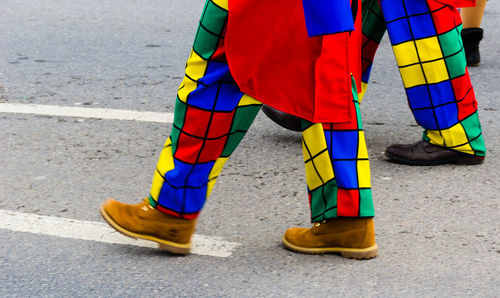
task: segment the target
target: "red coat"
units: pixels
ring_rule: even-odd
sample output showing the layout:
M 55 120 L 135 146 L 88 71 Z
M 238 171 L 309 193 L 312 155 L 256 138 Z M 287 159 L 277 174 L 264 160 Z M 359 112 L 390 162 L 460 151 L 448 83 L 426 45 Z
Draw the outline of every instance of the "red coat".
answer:
M 359 87 L 361 63 L 360 57 L 361 45 L 361 1 L 358 0 L 358 15 L 355 22 L 356 30 L 350 33 L 346 32 L 330 35 L 309 38 L 306 29 L 302 1 L 278 0 L 229 0 L 229 18 L 225 42 L 226 55 L 231 72 L 241 90 L 264 103 L 285 112 L 304 118 L 313 122 L 348 122 L 353 119 L 351 73 L 353 74 Z

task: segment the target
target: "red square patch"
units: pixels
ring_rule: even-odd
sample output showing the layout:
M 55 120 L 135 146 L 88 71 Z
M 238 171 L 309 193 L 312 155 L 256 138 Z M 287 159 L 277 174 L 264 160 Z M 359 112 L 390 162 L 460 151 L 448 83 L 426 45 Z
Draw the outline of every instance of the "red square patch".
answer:
M 207 137 L 210 138 L 218 138 L 223 136 L 229 134 L 231 126 L 234 113 L 234 111 L 230 111 L 232 112 L 214 112 L 214 113 L 211 120 L 209 130 Z
M 186 113 L 183 128 L 182 126 L 182 131 L 188 134 L 202 138 L 205 137 L 208 126 L 209 125 L 212 112 L 203 110 L 197 108 L 192 106 L 187 106 Z
M 447 7 L 446 5 L 437 1 L 426 1 L 429 7 L 429 9 L 431 12 L 442 9 Z
M 435 25 L 437 34 L 441 34 L 449 31 L 461 24 L 461 20 L 459 14 L 457 10 L 449 7 L 445 7 L 432 13 L 433 20 Z M 436 1 L 428 1 L 429 5 Z
M 355 217 L 359 217 L 359 190 L 355 189 L 351 190 L 341 189 L 339 187 L 337 194 L 337 216 Z
M 467 68 L 465 75 L 454 79 L 452 79 L 452 84 L 455 95 L 458 102 L 458 118 L 460 121 L 466 118 L 472 114 L 477 111 L 477 103 L 474 91 L 470 81 L 470 79 Z
M 212 54 L 211 60 L 222 62 L 226 62 L 225 44 L 224 37 L 227 30 L 227 22 L 223 30 L 223 37 L 219 38 L 216 50 L 213 55 Z
M 175 158 L 183 162 L 190 164 L 196 164 L 199 153 L 202 148 L 203 144 L 203 139 L 191 137 L 183 133 L 181 133 L 179 137 L 177 149 L 174 155 Z
M 206 140 L 199 158 L 198 162 L 200 163 L 204 163 L 217 160 L 219 158 L 223 151 L 226 142 L 227 136 L 224 136 L 224 137 L 213 140 Z

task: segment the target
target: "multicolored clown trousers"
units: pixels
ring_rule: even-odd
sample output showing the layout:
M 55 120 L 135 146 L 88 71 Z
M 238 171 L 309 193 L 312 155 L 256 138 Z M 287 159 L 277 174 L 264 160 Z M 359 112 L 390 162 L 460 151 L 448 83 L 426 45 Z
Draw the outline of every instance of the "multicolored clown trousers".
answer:
M 386 30 L 391 42 L 406 92 L 409 105 L 418 124 L 425 129 L 423 139 L 433 144 L 464 153 L 484 157 L 486 152 L 477 110 L 477 103 L 466 65 L 466 61 L 461 36 L 462 25 L 458 9 L 434 0 L 363 0 L 362 85 L 361 99 L 366 91 L 374 55 Z
M 186 64 L 185 76 L 177 94 L 173 127 L 172 131 L 161 152 L 153 180 L 150 196 L 151 205 L 167 214 L 186 219 L 192 219 L 197 217 L 210 193 L 223 166 L 244 136 L 261 107 L 260 102 L 241 92 L 232 77 L 227 64 L 224 48 L 224 35 L 227 18 L 227 0 L 207 0 L 191 54 Z M 353 104 L 358 116 L 352 122 L 339 124 L 303 122 L 303 147 L 307 184 L 311 208 L 312 221 L 317 222 L 336 217 L 374 217 L 370 178 L 369 161 L 359 111 L 356 87 L 353 80 L 352 86 Z

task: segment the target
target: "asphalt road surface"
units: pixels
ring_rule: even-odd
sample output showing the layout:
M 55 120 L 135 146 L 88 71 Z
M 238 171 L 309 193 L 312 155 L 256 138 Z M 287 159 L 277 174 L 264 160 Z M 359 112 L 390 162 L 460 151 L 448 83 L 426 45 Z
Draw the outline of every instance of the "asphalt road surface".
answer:
M 168 123 L 72 116 L 25 113 L 31 104 L 88 109 L 96 113 L 102 108 L 124 111 L 150 111 L 170 115 L 204 0 L 69 1 L 41 0 L 24 1 L 2 0 L 0 13 L 0 296 L 65 296 L 152 296 L 231 296 L 235 297 L 310 296 L 463 296 L 496 297 L 500 295 L 499 127 L 500 5 L 498 1 L 489 1 L 484 19 L 485 38 L 481 44 L 482 64 L 470 70 L 477 97 L 488 153 L 485 164 L 477 166 L 410 167 L 390 163 L 382 156 L 386 146 L 396 142 L 413 142 L 421 138 L 421 129 L 416 125 L 408 108 L 399 74 L 387 38 L 377 55 L 370 87 L 362 105 L 362 110 L 371 162 L 379 256 L 369 261 L 348 260 L 335 255 L 303 255 L 284 250 L 280 243 L 281 235 L 290 226 L 309 226 L 309 214 L 299 134 L 280 128 L 260 113 L 240 146 L 227 164 L 199 220 L 194 253 L 185 257 L 177 257 L 109 232 L 98 214 L 98 205 L 110 196 L 133 204 L 148 193 L 157 158 L 170 129 Z M 16 112 L 4 110 L 7 104 L 18 104 Z

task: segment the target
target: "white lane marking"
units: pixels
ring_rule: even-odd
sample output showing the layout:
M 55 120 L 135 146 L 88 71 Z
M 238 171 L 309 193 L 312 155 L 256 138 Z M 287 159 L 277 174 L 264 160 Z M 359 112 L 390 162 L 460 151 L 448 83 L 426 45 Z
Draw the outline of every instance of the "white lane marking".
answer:
M 26 232 L 36 234 L 40 234 L 67 238 L 92 241 L 115 244 L 131 245 L 143 247 L 157 248 L 156 243 L 140 239 L 136 240 L 123 236 L 104 223 L 56 217 L 44 216 L 35 214 L 23 213 L 5 210 L 0 210 L 0 229 L 4 229 L 17 232 Z M 191 252 L 194 254 L 221 257 L 228 257 L 232 255 L 232 250 L 238 247 L 240 243 L 225 241 L 218 237 L 212 237 L 194 234 L 192 240 L 193 246 Z
M 11 103 L 0 103 L 0 113 L 30 114 L 52 116 L 74 117 L 83 118 L 108 119 L 113 120 L 126 120 L 165 123 L 173 123 L 173 113 L 164 113 L 145 111 L 140 111 L 116 109 L 74 107 L 68 106 L 46 105 L 33 104 Z

